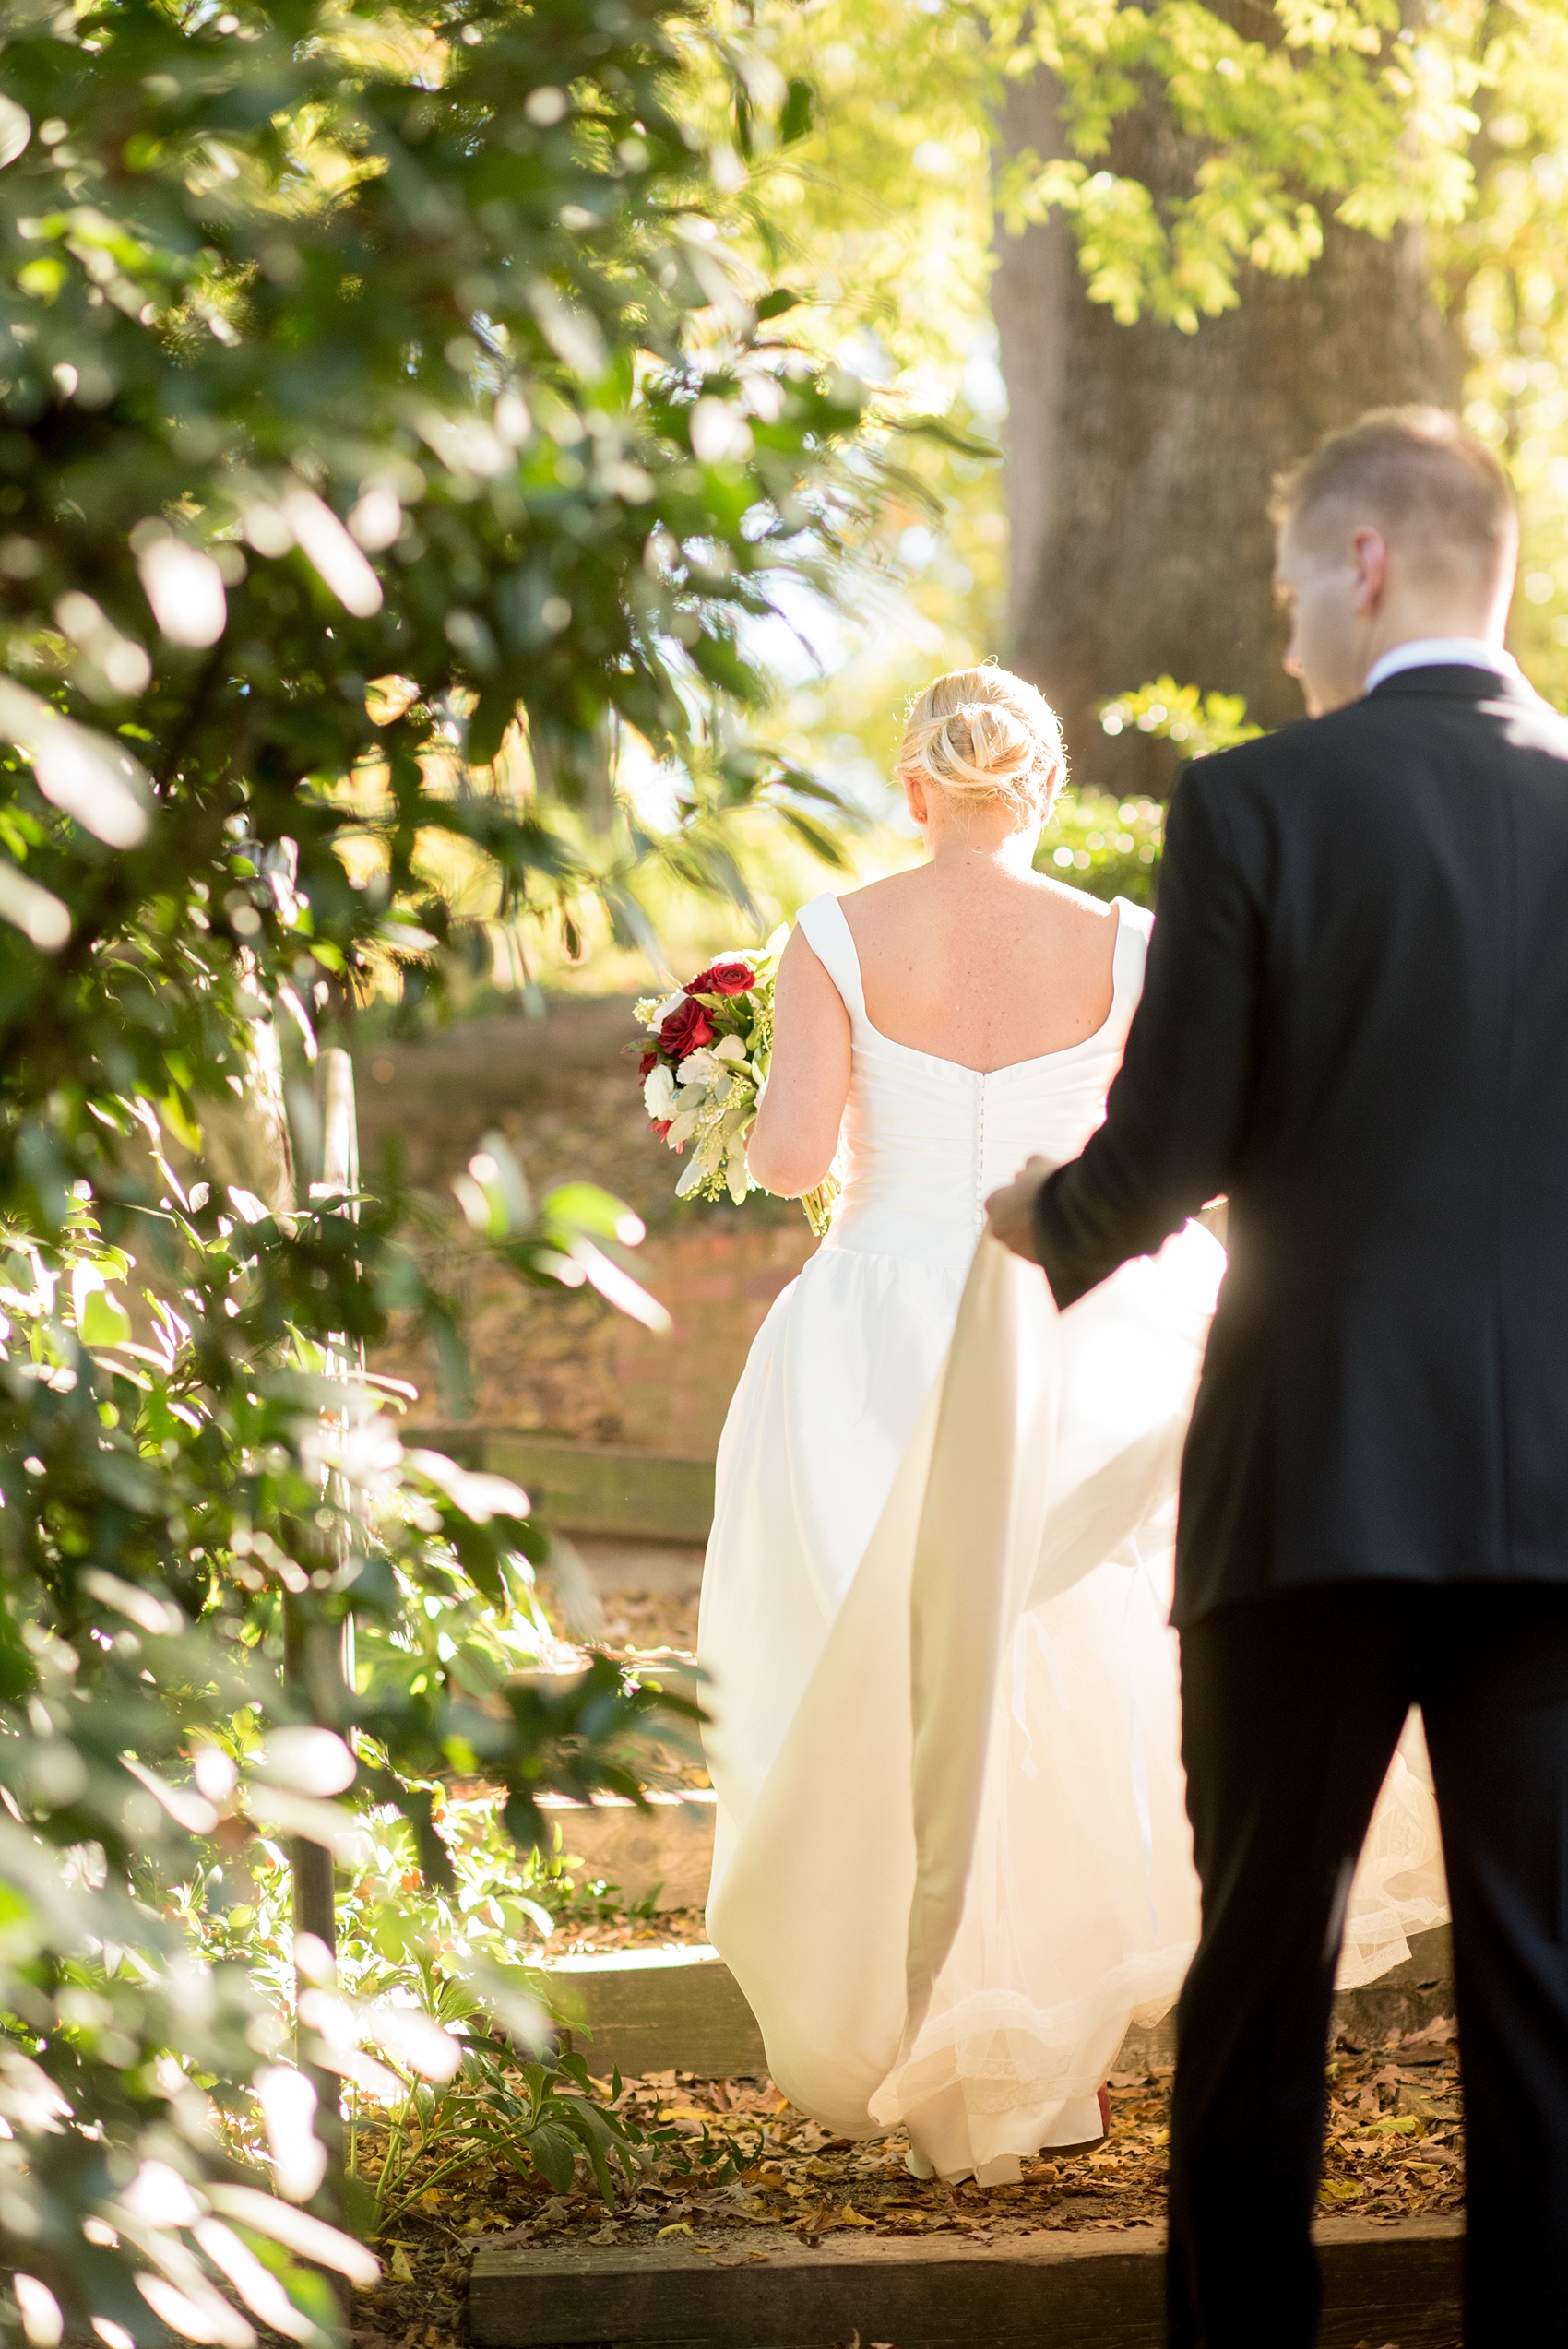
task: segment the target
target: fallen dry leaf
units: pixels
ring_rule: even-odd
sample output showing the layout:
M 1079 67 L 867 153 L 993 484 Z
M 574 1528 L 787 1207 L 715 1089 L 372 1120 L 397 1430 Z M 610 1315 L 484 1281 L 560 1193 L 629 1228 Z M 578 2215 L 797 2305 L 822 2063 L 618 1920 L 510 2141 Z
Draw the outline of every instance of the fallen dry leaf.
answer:
M 628 2249 L 663 2240 L 727 2266 L 766 2261 L 769 2251 L 745 2243 L 753 2229 L 806 2241 L 841 2231 L 932 2236 L 944 2231 L 980 2245 L 1037 2229 L 1102 2230 L 1156 2223 L 1164 2217 L 1170 2070 L 1114 2076 L 1110 2088 L 1111 2132 L 1096 2161 L 1059 2153 L 1026 2165 L 1018 2186 L 991 2189 L 913 2179 L 906 2167 L 903 2132 L 855 2143 L 831 2135 L 790 2107 L 770 2081 L 707 2082 L 670 2071 L 624 2082 L 620 2109 L 647 2132 L 664 2130 L 634 2192 L 610 2211 L 583 2175 L 565 2196 L 550 2193 L 524 2165 L 485 2160 L 445 2179 L 440 2210 L 418 2204 L 399 2218 L 398 2244 L 381 2246 L 389 2272 L 376 2292 L 355 2296 L 354 2325 L 391 2349 L 461 2349 L 466 2340 L 467 2260 L 479 2246 L 575 2243 Z M 1341 2038 L 1330 2062 L 1328 2130 L 1320 2206 L 1324 2212 L 1382 2219 L 1461 2208 L 1464 2156 L 1455 2046 L 1437 2028 L 1369 2049 Z M 422 2157 L 435 2171 L 442 2149 L 433 2144 Z

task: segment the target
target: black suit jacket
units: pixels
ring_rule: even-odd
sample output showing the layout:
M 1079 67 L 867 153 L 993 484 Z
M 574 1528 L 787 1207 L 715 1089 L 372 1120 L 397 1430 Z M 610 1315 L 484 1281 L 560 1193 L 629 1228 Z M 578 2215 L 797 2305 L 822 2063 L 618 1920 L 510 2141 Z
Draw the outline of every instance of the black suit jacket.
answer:
M 1229 1195 L 1229 1259 L 1182 1466 L 1175 1620 L 1189 1625 L 1217 1604 L 1277 1588 L 1356 1578 L 1568 1581 L 1568 727 L 1525 686 L 1471 668 L 1436 667 L 1397 674 L 1354 706 L 1190 765 L 1172 798 L 1146 980 L 1102 1128 L 1040 1190 L 1038 1248 L 1058 1304 L 1068 1306 L 1130 1256 L 1153 1251 L 1207 1199 Z

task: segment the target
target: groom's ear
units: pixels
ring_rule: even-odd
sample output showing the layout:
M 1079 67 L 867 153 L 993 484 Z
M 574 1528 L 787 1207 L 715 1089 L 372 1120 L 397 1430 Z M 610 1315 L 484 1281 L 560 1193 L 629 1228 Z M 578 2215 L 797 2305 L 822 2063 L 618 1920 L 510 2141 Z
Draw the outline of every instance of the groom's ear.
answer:
M 1382 600 L 1387 579 L 1388 561 L 1387 544 L 1381 531 L 1370 525 L 1357 527 L 1350 535 L 1350 551 L 1355 569 L 1354 609 L 1358 618 L 1368 618 L 1376 611 Z

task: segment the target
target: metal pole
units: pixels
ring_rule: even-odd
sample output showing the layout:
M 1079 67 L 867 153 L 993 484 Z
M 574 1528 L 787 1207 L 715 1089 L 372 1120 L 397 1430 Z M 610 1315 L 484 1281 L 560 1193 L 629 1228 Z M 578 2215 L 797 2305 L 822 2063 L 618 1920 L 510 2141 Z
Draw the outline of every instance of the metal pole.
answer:
M 309 1186 L 312 1199 L 348 1200 L 350 1215 L 357 1215 L 359 1160 L 353 1063 L 348 1050 L 333 1047 L 321 1053 L 317 1075 L 322 1097 L 322 1178 Z M 352 1687 L 352 1632 L 350 1621 L 327 1654 L 323 1627 L 299 1599 L 285 1599 L 285 1672 L 290 1682 L 304 1693 L 314 1712 L 328 1689 Z M 293 1884 L 293 1926 L 296 1935 L 309 1933 L 335 1955 L 336 1923 L 333 1857 L 327 1847 L 305 1839 L 293 1839 L 291 1853 Z M 343 1383 L 346 1424 L 349 1386 L 362 1363 L 341 1338 L 327 1347 L 327 1371 Z M 336 1529 L 331 1537 L 335 1563 L 341 1565 L 348 1556 L 347 1493 L 336 1477 L 328 1492 L 338 1504 Z
M 341 1700 L 353 1687 L 352 1618 L 335 1637 L 310 1594 L 284 1599 L 285 1673 L 313 1714 L 341 1717 Z M 332 1047 L 321 1054 L 317 1068 L 321 1136 L 320 1180 L 310 1184 L 311 1199 L 347 1201 L 348 1214 L 357 1218 L 359 1160 L 353 1065 L 348 1051 Z M 291 1842 L 292 1916 L 295 1939 L 309 1934 L 335 1959 L 337 1940 L 334 1858 L 329 1848 L 302 1837 Z M 314 2204 L 319 2215 L 341 2224 L 345 2191 L 343 2136 L 337 2076 L 306 2064 L 302 2029 L 296 2057 L 317 2086 L 317 2131 L 329 2154 L 327 2177 Z M 339 1418 L 346 1431 L 351 1411 L 350 1388 L 363 1367 L 362 1350 L 340 1336 L 327 1342 L 324 1369 L 342 1384 L 342 1409 L 322 1415 Z M 336 1473 L 329 1477 L 325 1497 L 334 1505 L 332 1528 L 325 1544 L 334 1568 L 348 1562 L 350 1489 Z M 331 2276 L 327 2281 L 339 2304 L 340 2327 L 346 2322 L 347 2302 L 342 2286 Z M 307 1986 L 307 1976 L 296 1964 L 296 2002 Z
M 311 1186 L 313 1196 L 341 1196 L 356 1194 L 359 1185 L 359 1155 L 353 1064 L 350 1054 L 342 1048 L 328 1048 L 321 1053 L 318 1066 L 323 1097 L 321 1180 Z

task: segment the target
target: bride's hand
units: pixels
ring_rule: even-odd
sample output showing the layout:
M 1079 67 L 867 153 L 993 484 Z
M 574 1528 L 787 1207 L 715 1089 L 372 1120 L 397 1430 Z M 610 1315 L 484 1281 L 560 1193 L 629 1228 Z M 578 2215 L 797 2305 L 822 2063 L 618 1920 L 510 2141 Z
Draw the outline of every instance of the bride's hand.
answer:
M 1029 1263 L 1039 1263 L 1035 1234 L 1035 1204 L 1041 1183 L 1059 1163 L 1039 1156 L 1032 1156 L 1012 1182 L 992 1193 L 987 1199 L 986 1208 L 990 1229 L 1009 1250 Z

